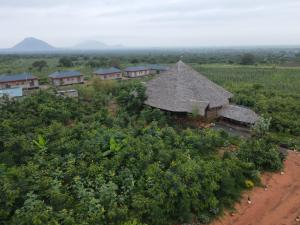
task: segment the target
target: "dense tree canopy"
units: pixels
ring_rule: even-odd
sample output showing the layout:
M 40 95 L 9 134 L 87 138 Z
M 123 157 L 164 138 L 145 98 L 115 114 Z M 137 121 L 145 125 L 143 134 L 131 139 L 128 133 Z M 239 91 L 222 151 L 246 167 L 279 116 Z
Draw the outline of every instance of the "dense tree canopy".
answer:
M 240 64 L 241 63 L 243 65 L 251 65 L 255 64 L 255 56 L 253 54 L 247 53 L 243 55 L 242 55 Z
M 48 66 L 46 61 L 44 60 L 41 60 L 33 62 L 32 67 L 37 69 L 38 71 L 42 71 L 42 69 Z
M 55 224 L 77 225 L 104 224 L 140 225 L 144 224 L 155 225 L 175 224 L 195 221 L 208 222 L 222 211 L 224 207 L 229 207 L 239 198 L 242 190 L 246 188 L 245 180 L 250 180 L 254 183 L 259 183 L 259 170 L 276 170 L 282 166 L 278 153 L 273 146 L 260 139 L 244 141 L 229 136 L 225 133 L 211 130 L 189 129 L 179 129 L 174 125 L 168 115 L 154 109 L 143 106 L 145 91 L 143 86 L 135 83 L 110 84 L 108 89 L 99 88 L 100 84 L 81 89 L 79 100 L 59 97 L 49 92 L 41 92 L 21 100 L 1 99 L 0 138 L 0 224 L 22 225 Z M 228 152 L 223 156 L 219 154 L 218 149 L 228 147 L 231 143 L 238 146 L 237 152 Z M 118 103 L 117 112 L 113 113 L 110 107 L 113 100 Z
M 63 57 L 59 59 L 59 66 L 64 67 L 72 67 L 73 66 L 73 62 L 71 58 L 65 57 Z

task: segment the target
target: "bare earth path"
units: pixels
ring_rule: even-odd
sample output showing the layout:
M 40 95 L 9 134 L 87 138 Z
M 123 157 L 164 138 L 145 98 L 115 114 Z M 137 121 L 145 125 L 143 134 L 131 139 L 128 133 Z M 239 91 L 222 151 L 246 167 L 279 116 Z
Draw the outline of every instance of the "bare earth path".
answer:
M 262 188 L 256 188 L 249 193 L 246 193 L 241 203 L 236 206 L 236 211 L 233 216 L 228 214 L 224 216 L 221 220 L 216 221 L 211 225 L 300 225 L 300 222 L 295 221 L 298 215 L 300 218 L 300 153 L 289 151 L 285 165 L 284 174 L 279 173 L 273 174 L 268 173 L 263 175 L 262 180 L 263 184 L 268 186 L 267 191 Z M 247 200 L 247 196 L 250 196 L 252 203 L 248 205 Z

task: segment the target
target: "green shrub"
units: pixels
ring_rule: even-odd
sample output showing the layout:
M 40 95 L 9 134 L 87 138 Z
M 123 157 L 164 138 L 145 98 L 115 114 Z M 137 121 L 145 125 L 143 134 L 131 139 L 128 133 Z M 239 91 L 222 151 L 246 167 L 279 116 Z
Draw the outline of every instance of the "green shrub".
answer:
M 278 148 L 273 145 L 268 143 L 264 140 L 250 140 L 244 142 L 237 153 L 237 157 L 241 160 L 249 163 L 253 163 L 257 169 L 264 171 L 276 171 L 281 169 L 283 165 Z

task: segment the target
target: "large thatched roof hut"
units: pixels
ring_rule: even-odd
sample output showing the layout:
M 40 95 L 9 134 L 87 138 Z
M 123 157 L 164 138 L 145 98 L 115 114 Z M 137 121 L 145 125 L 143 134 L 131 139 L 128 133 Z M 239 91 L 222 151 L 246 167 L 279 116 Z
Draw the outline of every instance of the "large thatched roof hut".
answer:
M 169 111 L 176 112 L 182 112 L 197 113 L 202 116 L 209 119 L 211 118 L 224 117 L 230 115 L 228 119 L 233 120 L 237 119 L 238 122 L 253 123 L 258 119 L 256 115 L 252 110 L 229 105 L 229 101 L 233 94 L 208 79 L 181 61 L 179 61 L 167 71 L 163 73 L 154 79 L 147 82 L 146 86 L 147 88 L 146 93 L 148 97 L 147 101 L 145 103 L 150 106 Z M 239 115 L 247 112 L 247 116 Z

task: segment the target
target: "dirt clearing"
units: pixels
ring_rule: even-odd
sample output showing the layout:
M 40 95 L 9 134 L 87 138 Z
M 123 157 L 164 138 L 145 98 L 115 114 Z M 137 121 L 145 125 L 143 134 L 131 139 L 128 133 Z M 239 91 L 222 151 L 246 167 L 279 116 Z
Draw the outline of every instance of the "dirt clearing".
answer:
M 300 153 L 291 151 L 289 151 L 287 159 L 285 162 L 285 167 L 283 173 L 272 174 L 268 173 L 264 174 L 262 178 L 262 183 L 268 188 L 255 188 L 250 193 L 245 193 L 243 199 L 240 204 L 236 205 L 236 212 L 233 214 L 227 214 L 222 218 L 211 224 L 212 225 L 300 225 L 300 222 L 297 217 L 300 217 Z M 251 204 L 248 203 L 248 195 L 251 201 Z

